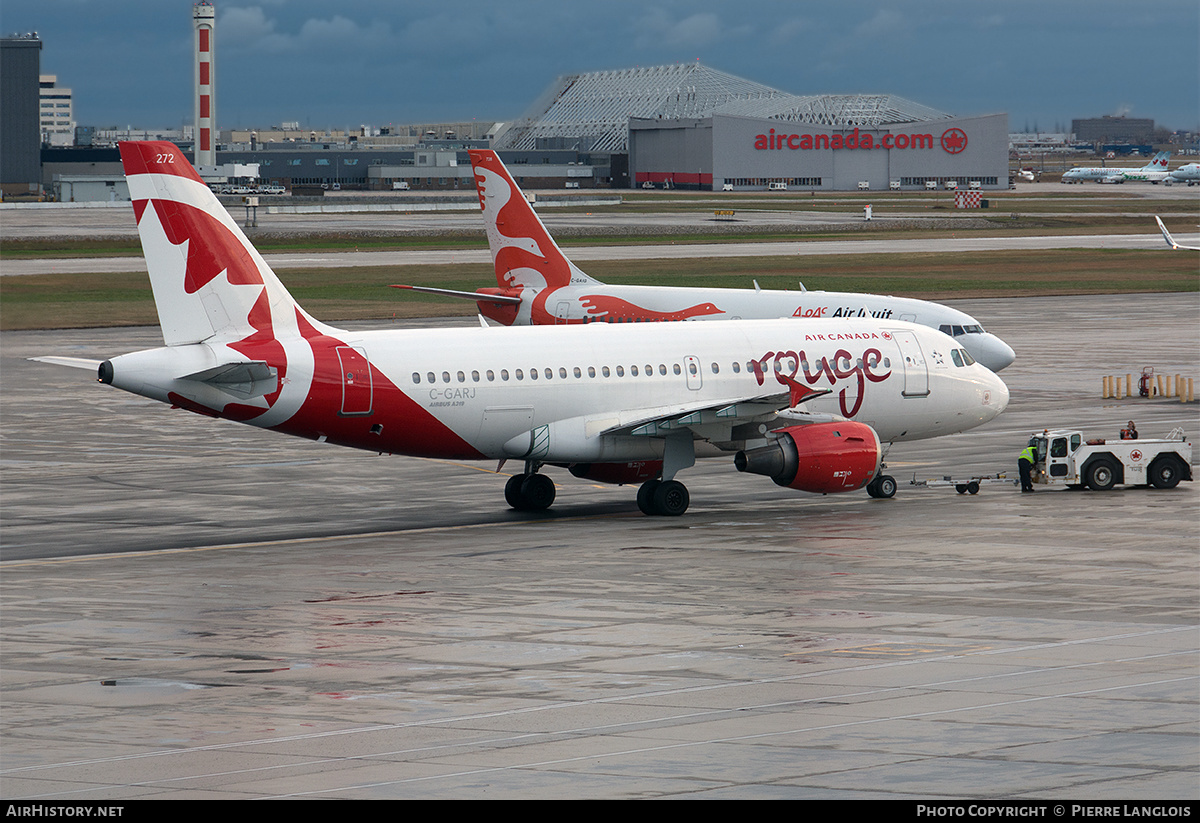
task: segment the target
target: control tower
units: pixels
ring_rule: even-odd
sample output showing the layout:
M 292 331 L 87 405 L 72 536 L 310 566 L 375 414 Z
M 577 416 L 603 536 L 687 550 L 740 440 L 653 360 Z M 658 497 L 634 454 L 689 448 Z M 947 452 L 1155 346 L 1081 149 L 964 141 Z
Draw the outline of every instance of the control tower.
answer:
M 215 8 L 210 2 L 201 2 L 193 5 L 193 17 L 195 56 L 195 100 L 194 104 L 195 146 L 194 163 L 198 171 L 209 170 L 216 166 L 216 140 L 215 61 Z

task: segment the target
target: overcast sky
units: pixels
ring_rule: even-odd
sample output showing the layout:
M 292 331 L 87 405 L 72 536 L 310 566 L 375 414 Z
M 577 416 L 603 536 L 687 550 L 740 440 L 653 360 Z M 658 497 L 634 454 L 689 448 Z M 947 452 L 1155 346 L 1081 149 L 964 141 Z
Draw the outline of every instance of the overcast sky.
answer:
M 698 61 L 712 68 L 796 94 L 889 92 L 957 116 L 1008 112 L 1010 130 L 1069 128 L 1072 118 L 1119 114 L 1152 119 L 1170 129 L 1200 127 L 1200 4 L 1195 0 L 829 0 L 590 0 L 427 0 L 423 2 L 351 0 L 213 0 L 217 11 L 217 111 L 219 128 L 262 127 L 298 120 L 305 129 L 458 120 L 496 121 L 517 118 L 559 74 Z M 37 31 L 43 42 L 40 69 L 74 91 L 76 121 L 81 125 L 175 128 L 190 120 L 192 110 L 191 1 L 185 0 L 4 0 L 0 5 L 0 34 Z

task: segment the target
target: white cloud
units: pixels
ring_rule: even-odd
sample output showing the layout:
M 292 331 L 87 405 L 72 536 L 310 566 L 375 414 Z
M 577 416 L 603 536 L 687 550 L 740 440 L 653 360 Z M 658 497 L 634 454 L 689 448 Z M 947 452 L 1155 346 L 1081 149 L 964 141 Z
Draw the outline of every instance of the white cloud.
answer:
M 330 18 L 311 18 L 304 21 L 296 33 L 281 32 L 275 19 L 268 16 L 260 5 L 242 8 L 234 7 L 223 10 L 219 15 L 217 29 L 221 44 L 245 51 L 257 51 L 273 54 L 302 52 L 309 53 L 314 49 L 328 48 L 351 49 L 360 48 L 367 44 L 376 45 L 392 38 L 390 24 L 383 23 L 360 24 L 342 15 L 335 15 Z
M 874 16 L 855 27 L 855 36 L 862 38 L 878 38 L 896 34 L 908 28 L 907 20 L 899 12 L 889 9 L 880 9 Z
M 707 12 L 694 14 L 678 20 L 670 18 L 663 9 L 653 9 L 638 20 L 636 24 L 638 33 L 635 41 L 640 48 L 699 48 L 710 44 L 720 39 L 724 31 L 720 19 L 715 13 Z

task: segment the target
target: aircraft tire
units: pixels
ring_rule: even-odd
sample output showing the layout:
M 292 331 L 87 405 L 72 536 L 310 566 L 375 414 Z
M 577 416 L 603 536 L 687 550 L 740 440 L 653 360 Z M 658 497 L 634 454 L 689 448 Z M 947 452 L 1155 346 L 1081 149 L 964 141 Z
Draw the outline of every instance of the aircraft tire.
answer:
M 510 477 L 506 483 L 504 493 L 506 501 L 510 507 L 516 510 L 524 510 L 521 494 L 521 486 L 528 475 L 522 474 L 518 474 Z
M 530 511 L 541 511 L 547 509 L 552 505 L 556 493 L 554 483 L 547 476 L 537 473 L 526 475 L 520 487 L 520 495 L 523 505 L 523 510 Z
M 654 507 L 654 495 L 661 481 L 653 479 L 644 482 L 639 488 L 637 494 L 637 504 L 640 511 L 647 516 L 655 516 L 657 512 Z
M 668 516 L 679 516 L 685 513 L 690 503 L 690 497 L 686 487 L 681 482 L 672 480 L 660 483 L 653 496 L 653 503 L 657 514 Z
M 896 493 L 897 488 L 895 479 L 888 475 L 881 475 L 867 485 L 866 489 L 871 497 L 879 499 L 891 499 Z

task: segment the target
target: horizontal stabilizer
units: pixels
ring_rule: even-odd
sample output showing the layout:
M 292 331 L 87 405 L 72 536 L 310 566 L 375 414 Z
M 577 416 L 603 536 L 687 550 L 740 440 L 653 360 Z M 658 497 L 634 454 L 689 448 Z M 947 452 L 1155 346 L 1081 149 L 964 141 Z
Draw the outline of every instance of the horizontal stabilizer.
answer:
M 98 369 L 101 361 L 80 358 L 57 356 L 30 357 L 29 360 L 74 368 L 91 370 L 95 373 Z
M 392 284 L 391 288 L 403 289 L 432 294 L 492 303 L 518 305 L 522 303 L 522 297 L 472 292 L 418 286 Z
M 275 380 L 277 372 L 264 361 L 247 361 L 220 365 L 179 378 L 215 384 L 240 384 L 271 380 Z

